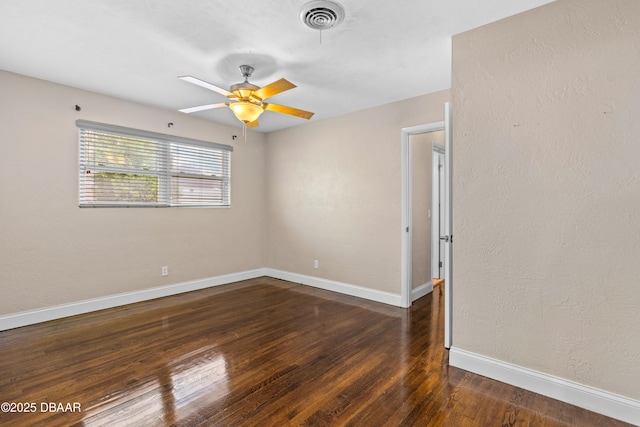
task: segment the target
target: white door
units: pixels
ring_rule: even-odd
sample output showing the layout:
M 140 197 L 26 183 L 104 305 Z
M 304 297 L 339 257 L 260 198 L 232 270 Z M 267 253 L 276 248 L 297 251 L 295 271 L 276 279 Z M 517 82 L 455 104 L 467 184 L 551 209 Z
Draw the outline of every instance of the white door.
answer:
M 445 297 L 444 304 L 444 344 L 447 349 L 451 347 L 452 343 L 452 247 L 453 241 L 452 218 L 452 153 L 451 118 L 450 103 L 446 102 L 445 105 L 445 168 L 444 176 L 445 184 L 445 210 L 444 233 L 441 237 L 444 242 L 444 267 L 445 265 L 444 278 Z

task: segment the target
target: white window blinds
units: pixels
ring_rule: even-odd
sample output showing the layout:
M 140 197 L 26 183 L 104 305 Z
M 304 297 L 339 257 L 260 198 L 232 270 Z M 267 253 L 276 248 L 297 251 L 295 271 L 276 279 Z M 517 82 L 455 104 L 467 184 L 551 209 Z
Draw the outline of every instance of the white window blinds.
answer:
M 81 207 L 167 207 L 171 206 L 230 207 L 230 160 L 232 147 L 225 145 L 81 120 L 77 120 L 79 135 L 79 195 Z

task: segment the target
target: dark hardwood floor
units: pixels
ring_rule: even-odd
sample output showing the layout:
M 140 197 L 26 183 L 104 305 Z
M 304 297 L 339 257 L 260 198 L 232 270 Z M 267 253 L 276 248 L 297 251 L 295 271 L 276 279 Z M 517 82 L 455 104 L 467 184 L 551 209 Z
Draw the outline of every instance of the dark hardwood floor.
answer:
M 442 287 L 417 301 L 410 310 L 402 309 L 269 278 L 261 278 L 12 330 L 0 332 L 0 402 L 14 402 L 14 410 L 36 409 L 33 413 L 0 412 L 0 425 L 21 426 L 123 426 L 168 425 L 191 426 L 345 426 L 623 426 L 628 425 L 542 396 L 448 366 L 443 344 Z

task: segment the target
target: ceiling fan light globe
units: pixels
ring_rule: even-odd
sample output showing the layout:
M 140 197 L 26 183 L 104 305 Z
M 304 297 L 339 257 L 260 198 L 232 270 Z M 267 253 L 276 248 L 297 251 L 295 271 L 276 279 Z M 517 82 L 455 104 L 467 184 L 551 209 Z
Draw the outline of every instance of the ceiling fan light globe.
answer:
M 264 111 L 262 107 L 258 105 L 247 102 L 242 101 L 238 102 L 235 102 L 228 105 L 238 119 L 243 122 L 246 123 L 254 122 Z

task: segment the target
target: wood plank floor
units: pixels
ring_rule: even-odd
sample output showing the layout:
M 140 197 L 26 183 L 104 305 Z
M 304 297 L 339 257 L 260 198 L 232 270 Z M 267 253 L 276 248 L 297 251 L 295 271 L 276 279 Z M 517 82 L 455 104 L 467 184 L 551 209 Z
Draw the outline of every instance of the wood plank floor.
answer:
M 410 426 L 624 426 L 628 425 L 542 396 L 448 366 L 443 345 L 442 286 L 416 302 L 410 310 L 402 309 L 269 278 L 262 278 L 2 332 L 0 332 L 0 402 L 15 402 L 13 409 L 36 409 L 30 413 L 0 413 L 0 425 L 21 426 L 200 426 Z M 53 411 L 46 402 L 62 405 L 67 412 Z

